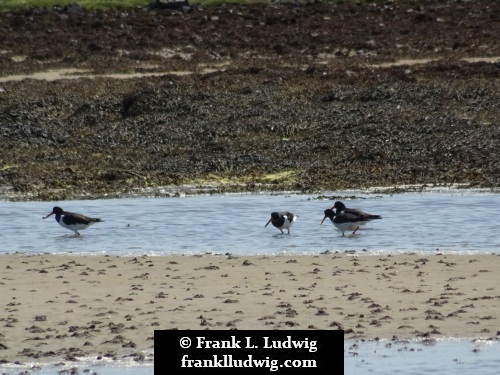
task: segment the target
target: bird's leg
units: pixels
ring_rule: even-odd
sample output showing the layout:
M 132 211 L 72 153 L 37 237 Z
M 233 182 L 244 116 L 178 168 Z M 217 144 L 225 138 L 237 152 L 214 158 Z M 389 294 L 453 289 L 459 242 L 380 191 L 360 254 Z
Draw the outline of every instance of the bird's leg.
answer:
M 353 236 L 360 227 L 359 225 L 353 232 L 353 234 L 352 232 Z

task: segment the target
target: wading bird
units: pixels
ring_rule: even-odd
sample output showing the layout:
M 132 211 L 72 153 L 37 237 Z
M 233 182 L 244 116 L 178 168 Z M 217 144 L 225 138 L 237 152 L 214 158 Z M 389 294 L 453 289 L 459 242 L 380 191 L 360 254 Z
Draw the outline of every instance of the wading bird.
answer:
M 284 234 L 283 229 L 287 229 L 288 230 L 288 234 L 290 234 L 290 228 L 294 223 L 297 219 L 297 215 L 295 215 L 287 211 L 283 212 L 273 212 L 271 213 L 271 217 L 267 223 L 266 222 L 265 228 L 270 222 L 275 227 L 280 230 L 282 234 Z
M 53 208 L 52 212 L 43 218 L 44 220 L 52 215 L 55 215 L 55 220 L 63 227 L 72 231 L 77 235 L 81 235 L 77 230 L 83 230 L 87 228 L 95 223 L 99 222 L 103 222 L 103 220 L 96 218 L 91 218 L 78 213 L 66 212 L 61 208 L 57 206 Z

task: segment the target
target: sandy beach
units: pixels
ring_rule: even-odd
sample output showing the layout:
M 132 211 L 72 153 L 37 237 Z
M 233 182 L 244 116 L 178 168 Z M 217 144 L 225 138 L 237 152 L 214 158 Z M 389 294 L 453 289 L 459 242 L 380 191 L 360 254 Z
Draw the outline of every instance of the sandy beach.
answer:
M 345 254 L 326 254 L 315 256 L 272 256 L 235 257 L 224 255 L 140 257 L 7 254 L 1 256 L 0 292 L 0 363 L 36 361 L 71 361 L 84 356 L 119 358 L 131 357 L 138 361 L 151 360 L 142 350 L 153 349 L 154 329 L 345 329 L 345 338 L 431 339 L 443 337 L 494 338 L 500 335 L 500 294 L 498 280 L 500 269 L 500 255 L 440 255 L 424 256 L 416 254 L 370 256 Z

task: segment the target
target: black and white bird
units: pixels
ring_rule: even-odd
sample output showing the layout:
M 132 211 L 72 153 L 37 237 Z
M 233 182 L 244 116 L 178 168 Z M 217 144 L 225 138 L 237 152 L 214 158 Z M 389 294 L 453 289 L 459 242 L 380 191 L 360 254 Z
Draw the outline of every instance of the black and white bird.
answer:
M 295 215 L 287 211 L 283 212 L 272 212 L 271 217 L 267 223 L 266 222 L 265 228 L 270 222 L 275 227 L 280 230 L 282 234 L 284 234 L 283 229 L 287 229 L 290 235 L 290 227 L 294 224 L 297 219 L 297 215 Z
M 343 236 L 345 235 L 345 231 L 352 231 L 353 236 L 362 224 L 363 225 L 372 220 L 377 219 L 382 219 L 382 216 L 369 214 L 361 210 L 348 208 L 341 202 L 337 201 L 332 208 L 324 211 L 325 216 L 321 222 L 321 225 L 327 217 L 331 220 L 332 224 L 341 231 Z M 332 210 L 335 209 L 335 212 Z
M 369 220 L 378 219 L 382 219 L 382 216 L 369 214 L 359 209 L 347 208 L 344 203 L 340 201 L 336 201 L 332 209 L 335 209 L 336 214 L 344 213 L 347 214 L 351 214 L 364 219 Z
M 351 231 L 354 235 L 361 225 L 366 224 L 369 220 L 361 216 L 357 216 L 353 214 L 349 213 L 342 212 L 338 213 L 338 214 L 331 209 L 326 209 L 324 212 L 324 217 L 321 222 L 320 225 L 328 218 L 330 219 L 333 225 L 341 231 L 343 236 L 345 235 L 344 231 Z
M 63 211 L 65 210 L 57 206 L 53 208 L 52 212 L 42 218 L 45 219 L 55 214 L 55 219 L 61 226 L 74 232 L 78 236 L 81 234 L 77 231 L 86 229 L 95 223 L 99 222 L 103 222 L 103 220 L 99 218 L 91 218 L 81 214 Z

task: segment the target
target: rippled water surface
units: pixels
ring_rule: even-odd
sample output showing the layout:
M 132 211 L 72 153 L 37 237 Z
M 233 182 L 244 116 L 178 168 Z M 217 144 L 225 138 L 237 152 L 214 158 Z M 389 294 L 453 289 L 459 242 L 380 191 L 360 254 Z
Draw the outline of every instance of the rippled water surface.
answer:
M 62 253 L 71 252 L 90 254 L 97 253 L 110 253 L 118 255 L 192 253 L 215 252 L 239 254 L 275 254 L 284 253 L 297 254 L 354 250 L 370 253 L 410 251 L 499 252 L 500 248 L 500 204 L 500 195 L 466 191 L 446 191 L 441 192 L 411 193 L 396 195 L 357 195 L 360 199 L 344 200 L 348 207 L 360 208 L 370 213 L 383 215 L 383 220 L 374 220 L 362 228 L 355 237 L 342 235 L 328 220 L 320 226 L 324 210 L 332 206 L 334 201 L 306 195 L 227 195 L 174 198 L 141 198 L 55 202 L 0 202 L 0 219 L 2 223 L 0 242 L 0 253 L 17 251 Z M 56 223 L 53 216 L 43 221 L 54 205 L 58 205 L 67 210 L 102 218 L 105 222 L 96 224 L 77 237 Z M 289 235 L 283 235 L 271 225 L 264 227 L 272 211 L 287 210 L 300 215 Z
M 240 255 L 271 254 L 315 254 L 328 250 L 332 252 L 354 250 L 368 254 L 407 252 L 411 251 L 427 253 L 446 252 L 467 253 L 500 252 L 500 195 L 475 191 L 443 190 L 423 193 L 409 193 L 397 195 L 373 195 L 356 192 L 340 192 L 324 194 L 328 196 L 357 196 L 354 200 L 342 199 L 348 207 L 360 208 L 370 213 L 383 215 L 383 219 L 370 222 L 359 231 L 359 235 L 343 237 L 328 220 L 320 226 L 324 209 L 332 207 L 334 200 L 320 199 L 315 195 L 273 195 L 265 194 L 200 196 L 176 198 L 133 198 L 109 200 L 90 200 L 59 202 L 14 202 L 0 201 L 0 219 L 1 223 L 0 254 L 16 252 L 37 253 L 43 252 L 89 254 L 140 255 L 192 254 L 208 252 L 229 253 Z M 345 343 L 345 374 L 351 374 L 484 374 L 497 374 L 500 367 L 500 350 L 497 343 L 485 344 L 480 347 L 467 341 L 449 340 L 428 347 L 417 343 L 388 347 L 381 343 L 365 343 L 353 350 L 349 349 L 352 343 Z M 52 209 L 55 204 L 67 210 L 102 218 L 106 222 L 96 224 L 77 237 L 57 224 L 53 218 L 42 220 Z M 144 375 L 154 373 L 151 366 L 135 366 L 121 365 L 103 366 L 92 364 L 80 364 L 81 371 L 87 367 L 101 375 L 129 374 Z M 291 230 L 291 235 L 282 235 L 273 226 L 264 227 L 272 211 L 288 210 L 300 216 Z M 48 367 L 36 372 L 41 374 L 58 373 L 62 368 Z M 16 373 L 17 369 L 0 366 L 3 372 Z
M 499 373 L 500 365 L 500 348 L 498 342 L 487 342 L 475 343 L 465 340 L 444 340 L 431 345 L 425 345 L 421 343 L 413 343 L 392 345 L 385 341 L 377 343 L 364 343 L 353 349 L 350 343 L 345 344 L 344 371 L 346 375 L 370 374 L 379 375 L 426 375 L 430 374 L 437 375 L 495 375 Z

